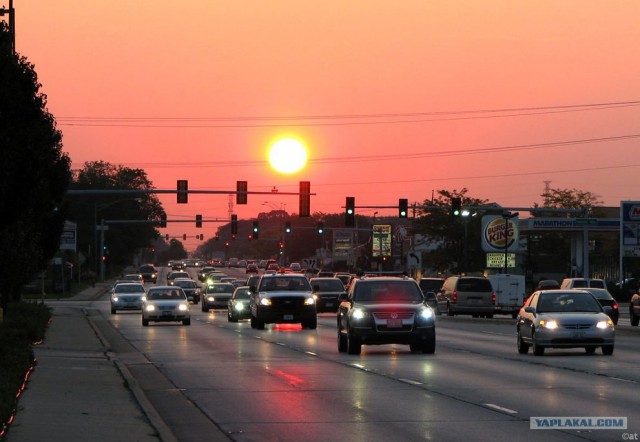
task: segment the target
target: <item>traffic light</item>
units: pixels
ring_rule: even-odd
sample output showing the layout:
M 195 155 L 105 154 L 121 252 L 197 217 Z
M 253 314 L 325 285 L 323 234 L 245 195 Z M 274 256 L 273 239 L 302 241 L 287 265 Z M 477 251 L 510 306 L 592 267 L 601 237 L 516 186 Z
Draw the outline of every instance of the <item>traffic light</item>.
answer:
M 186 204 L 188 201 L 188 181 L 186 180 L 177 180 L 177 203 L 180 204 Z
M 198 214 L 196 216 L 196 228 L 201 228 L 202 226 L 202 215 Z
M 225 243 L 225 247 L 229 247 L 230 245 L 229 241 L 226 241 Z
M 291 224 L 290 222 L 286 222 L 285 225 L 285 233 L 291 233 L 292 231 Z
M 299 186 L 299 217 L 310 217 L 310 181 L 300 181 Z
M 461 212 L 461 198 L 457 197 L 453 197 L 452 199 L 451 197 L 451 216 L 456 217 L 460 216 Z
M 406 199 L 401 199 L 403 198 L 399 199 L 399 217 L 402 218 L 407 218 L 408 214 L 408 200 Z
M 183 240 L 186 240 L 187 239 L 187 235 L 185 234 L 183 234 Z
M 317 226 L 317 230 L 318 234 L 323 234 L 324 232 L 324 227 L 323 222 L 318 222 Z
M 247 204 L 247 195 L 248 185 L 247 181 L 237 181 L 236 203 L 237 204 L 241 205 L 242 204 Z
M 169 234 L 166 234 L 165 237 L 166 241 L 169 241 Z
M 279 244 L 279 254 L 282 255 L 284 251 L 284 244 L 285 243 L 281 242 Z
M 258 221 L 253 221 L 253 225 L 252 232 L 251 237 L 252 235 L 252 239 L 258 239 L 259 235 L 259 225 Z
M 346 201 L 345 224 L 346 227 L 355 227 L 355 197 L 346 197 Z
M 236 235 L 237 233 L 237 225 L 238 227 L 237 220 L 237 215 L 233 214 L 231 216 L 231 233 L 232 235 Z

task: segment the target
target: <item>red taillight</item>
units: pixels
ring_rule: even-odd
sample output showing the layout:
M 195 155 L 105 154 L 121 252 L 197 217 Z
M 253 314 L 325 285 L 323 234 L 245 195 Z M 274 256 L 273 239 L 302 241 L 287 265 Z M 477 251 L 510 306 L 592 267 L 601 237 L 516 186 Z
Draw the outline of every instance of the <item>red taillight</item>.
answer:
M 452 294 L 452 301 L 457 302 L 457 291 L 453 291 Z
M 614 303 L 612 307 L 614 310 L 619 308 L 618 304 L 616 303 Z
M 491 298 L 493 303 L 495 303 L 496 299 L 496 297 L 495 292 L 492 292 L 492 298 Z

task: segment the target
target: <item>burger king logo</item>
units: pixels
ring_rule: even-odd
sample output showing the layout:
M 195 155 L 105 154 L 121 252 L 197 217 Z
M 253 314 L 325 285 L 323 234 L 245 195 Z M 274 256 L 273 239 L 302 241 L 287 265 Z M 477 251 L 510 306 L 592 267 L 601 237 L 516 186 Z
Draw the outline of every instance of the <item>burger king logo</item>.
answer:
M 502 250 L 510 248 L 516 241 L 518 237 L 518 228 L 516 223 L 510 219 L 505 220 L 505 219 L 497 217 L 486 224 L 484 235 L 486 243 L 492 248 Z

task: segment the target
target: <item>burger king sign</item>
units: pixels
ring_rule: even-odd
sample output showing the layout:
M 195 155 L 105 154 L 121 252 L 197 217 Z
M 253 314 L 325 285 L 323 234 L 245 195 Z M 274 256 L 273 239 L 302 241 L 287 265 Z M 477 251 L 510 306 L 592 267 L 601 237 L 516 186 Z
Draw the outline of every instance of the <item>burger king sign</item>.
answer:
M 518 225 L 517 218 L 511 219 L 500 216 L 493 215 L 483 216 L 482 223 L 482 249 L 486 252 L 502 252 L 506 250 L 512 252 L 518 250 Z

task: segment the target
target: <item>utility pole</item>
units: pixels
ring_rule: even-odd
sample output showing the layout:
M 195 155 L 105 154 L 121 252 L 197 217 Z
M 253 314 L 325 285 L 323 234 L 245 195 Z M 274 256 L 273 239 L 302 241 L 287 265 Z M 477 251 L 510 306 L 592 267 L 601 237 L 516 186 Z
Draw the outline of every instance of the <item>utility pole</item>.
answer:
M 0 8 L 0 16 L 5 16 L 3 15 L 8 14 L 8 28 L 11 40 L 11 50 L 15 55 L 15 10 L 13 6 L 13 0 L 9 0 L 9 9 Z

